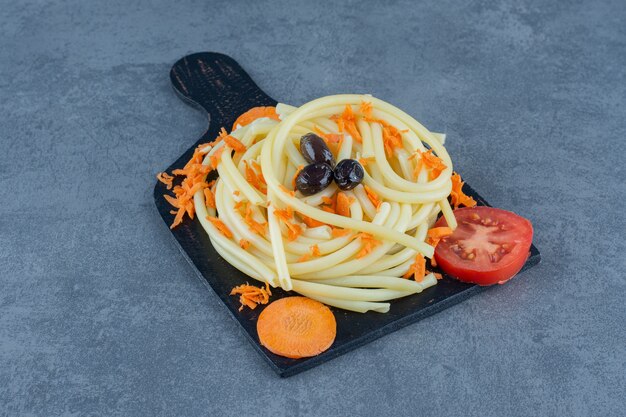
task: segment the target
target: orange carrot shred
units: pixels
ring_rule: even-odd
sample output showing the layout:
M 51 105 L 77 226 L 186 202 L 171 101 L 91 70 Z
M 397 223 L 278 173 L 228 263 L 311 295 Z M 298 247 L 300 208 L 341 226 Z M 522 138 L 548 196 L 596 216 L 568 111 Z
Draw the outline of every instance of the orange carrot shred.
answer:
M 449 227 L 436 227 L 428 230 L 427 235 L 427 243 L 432 246 L 436 247 L 440 240 L 445 237 L 451 235 L 454 231 Z
M 371 188 L 366 185 L 364 185 L 364 189 L 368 198 L 373 205 L 378 209 L 382 203 L 379 197 Z
M 247 250 L 251 243 L 249 240 L 244 239 L 240 239 L 239 242 L 240 247 L 245 250 Z
M 382 242 L 374 238 L 370 233 L 359 233 L 352 237 L 352 239 L 360 238 L 362 243 L 362 247 L 360 251 L 356 254 L 356 258 L 360 258 L 364 257 L 373 251 L 375 247 L 379 246 Z
M 222 154 L 225 148 L 226 147 L 222 146 L 210 157 L 211 165 L 212 169 L 217 169 L 219 162 L 220 164 L 221 156 Z
M 321 256 L 321 253 L 317 244 L 316 244 L 309 247 L 309 253 L 307 253 L 302 256 L 298 259 L 298 262 L 304 262 L 309 260 L 313 257 L 317 257 Z
M 263 106 L 259 106 L 251 109 L 240 115 L 236 120 L 233 125 L 232 130 L 236 129 L 238 125 L 243 126 L 247 125 L 259 118 L 266 117 L 279 121 L 280 119 L 276 111 L 275 107 L 269 106 L 265 107 Z
M 244 161 L 245 174 L 247 182 L 262 193 L 265 194 L 267 193 L 267 189 L 264 178 L 263 178 L 262 174 L 257 172 L 257 170 L 252 162 L 249 164 L 248 161 Z
M 317 244 L 313 244 L 315 245 L 310 246 L 310 250 L 312 255 L 317 257 L 321 256 L 321 253 L 318 245 Z
M 369 163 L 374 162 L 375 162 L 375 157 L 371 156 L 371 157 L 364 158 L 364 157 L 359 158 L 358 161 L 363 167 L 367 166 Z
M 293 197 L 294 195 L 295 197 L 295 191 L 292 191 L 286 188 L 284 185 L 280 184 L 279 187 L 281 190 L 282 191 L 288 194 Z
M 409 279 L 412 275 L 416 282 L 421 282 L 426 274 L 425 264 L 425 260 L 424 256 L 420 253 L 418 253 L 415 258 L 414 263 L 410 267 L 408 271 L 402 277 Z
M 306 216 L 302 214 L 300 214 L 300 216 L 307 227 L 312 228 L 322 226 L 326 224 Z
M 425 152 L 418 149 L 410 158 L 411 159 L 416 158 L 416 165 L 413 172 L 414 179 L 417 179 L 418 175 L 424 165 L 429 171 L 429 180 L 436 179 L 447 167 L 440 158 L 435 155 L 431 149 Z
M 339 134 L 325 133 L 320 130 L 318 126 L 314 126 L 315 133 L 322 137 L 333 154 L 336 155 L 341 147 L 344 138 L 344 134 Z
M 242 216 L 249 229 L 255 234 L 264 235 L 265 233 L 265 228 L 267 224 L 266 222 L 260 223 L 253 219 L 252 214 L 252 210 L 250 206 L 247 202 L 242 202 L 240 208 L 244 208 L 245 214 L 242 213 Z
M 258 304 L 267 304 L 272 294 L 268 284 L 266 281 L 264 289 L 247 284 L 240 285 L 235 287 L 231 290 L 230 295 L 241 295 L 239 300 L 241 304 L 239 311 L 242 311 L 245 305 L 251 309 L 255 309 Z
M 245 152 L 247 148 L 246 147 L 246 146 L 237 139 L 230 135 L 226 134 L 227 135 L 222 136 L 223 139 L 226 145 L 227 145 L 237 152 Z
M 359 143 L 362 143 L 362 138 L 356 126 L 356 118 L 353 111 L 351 106 L 347 104 L 345 107 L 344 112 L 340 115 L 335 115 L 330 118 L 337 123 L 340 132 L 346 132 L 351 135 L 354 140 Z
M 466 195 L 462 190 L 464 183 L 461 178 L 459 174 L 455 172 L 451 177 L 452 183 L 451 199 L 451 203 L 455 209 L 463 205 L 467 207 L 473 207 L 477 204 L 475 200 L 471 197 Z
M 361 114 L 362 112 L 365 117 L 370 118 L 372 117 L 372 113 L 373 107 L 371 102 L 361 101 L 360 108 Z
M 159 173 L 158 173 L 156 177 L 157 177 L 158 181 L 166 185 L 166 190 L 171 190 L 173 186 L 173 181 L 174 177 L 169 175 L 165 172 L 161 172 Z
M 289 216 L 281 210 L 274 210 L 274 213 L 278 219 L 284 223 L 287 228 L 288 236 L 289 241 L 295 240 L 298 236 L 302 234 L 302 228 L 300 225 L 290 222 L 289 219 L 293 216 Z
M 182 176 L 183 180 L 180 184 L 172 187 L 172 191 L 173 195 L 164 195 L 165 200 L 176 209 L 170 212 L 175 216 L 170 228 L 174 228 L 183 222 L 185 214 L 193 220 L 195 212 L 195 208 L 193 202 L 193 197 L 195 193 L 211 186 L 205 180 L 207 174 L 211 171 L 211 167 L 202 164 L 204 153 L 200 151 L 197 147 L 192 157 L 183 168 L 176 169 L 171 172 L 175 176 Z M 161 175 L 160 178 L 168 182 L 171 177 Z
M 336 199 L 336 213 L 342 216 L 350 217 L 350 206 L 354 200 L 348 197 L 344 192 L 338 192 Z
M 225 236 L 232 239 L 233 235 L 229 228 L 219 219 L 215 217 L 209 216 L 205 218 L 210 221 L 218 230 L 220 232 Z
M 333 227 L 331 233 L 333 237 L 342 237 L 347 235 L 350 234 L 351 231 L 349 229 L 345 229 L 337 228 Z
M 292 219 L 293 217 L 293 209 L 289 206 L 285 209 L 276 209 L 274 210 L 274 214 L 281 219 L 288 221 Z
M 208 207 L 212 208 L 216 208 L 215 196 L 214 195 L 210 188 L 205 188 L 204 191 L 205 201 L 205 205 Z

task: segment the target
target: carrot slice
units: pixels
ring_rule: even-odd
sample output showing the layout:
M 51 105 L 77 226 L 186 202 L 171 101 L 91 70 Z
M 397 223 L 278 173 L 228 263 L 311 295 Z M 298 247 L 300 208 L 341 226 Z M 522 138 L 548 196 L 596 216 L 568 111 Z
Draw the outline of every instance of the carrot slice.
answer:
M 294 359 L 315 356 L 327 350 L 334 342 L 336 335 L 336 321 L 334 315 L 328 307 L 321 303 L 306 297 L 286 297 L 273 302 L 262 311 L 257 322 L 257 331 L 260 343 L 274 354 Z
M 233 125 L 232 130 L 236 129 L 237 125 L 243 126 L 247 125 L 260 118 L 267 117 L 279 121 L 280 119 L 276 111 L 275 107 L 269 106 L 265 107 L 263 106 L 259 106 L 251 109 L 240 115 L 236 120 Z

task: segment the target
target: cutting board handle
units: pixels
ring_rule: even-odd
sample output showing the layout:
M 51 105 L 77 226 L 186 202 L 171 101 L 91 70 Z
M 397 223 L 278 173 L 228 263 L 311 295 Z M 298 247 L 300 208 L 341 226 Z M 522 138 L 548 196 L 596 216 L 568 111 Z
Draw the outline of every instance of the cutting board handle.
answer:
M 198 142 L 215 139 L 220 128 L 225 127 L 229 132 L 233 123 L 240 114 L 256 106 L 274 106 L 277 102 L 266 94 L 255 84 L 251 78 L 235 60 L 224 54 L 209 52 L 201 52 L 185 56 L 175 63 L 170 72 L 170 78 L 174 89 L 185 102 L 206 112 L 209 118 L 209 126 Z

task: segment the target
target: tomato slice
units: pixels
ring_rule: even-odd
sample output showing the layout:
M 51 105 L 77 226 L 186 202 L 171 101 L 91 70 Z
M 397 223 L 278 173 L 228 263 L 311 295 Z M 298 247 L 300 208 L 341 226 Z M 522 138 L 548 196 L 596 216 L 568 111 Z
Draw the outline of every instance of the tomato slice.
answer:
M 444 272 L 462 281 L 482 285 L 502 284 L 507 281 L 520 271 L 528 257 L 533 234 L 533 229 L 530 221 L 512 212 L 483 206 L 468 208 L 461 208 L 453 211 L 459 225 L 453 234 L 442 239 L 436 247 L 435 252 L 435 260 Z M 447 226 L 445 218 L 441 217 L 434 227 Z

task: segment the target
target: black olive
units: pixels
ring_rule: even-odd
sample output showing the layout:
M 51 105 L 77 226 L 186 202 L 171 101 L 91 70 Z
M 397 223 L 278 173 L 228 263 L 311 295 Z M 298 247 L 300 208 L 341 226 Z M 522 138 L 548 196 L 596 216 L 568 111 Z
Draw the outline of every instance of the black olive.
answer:
M 358 161 L 351 159 L 344 159 L 338 163 L 334 170 L 334 179 L 340 189 L 345 190 L 351 190 L 361 183 L 364 177 L 364 169 Z
M 335 166 L 335 161 L 331 152 L 323 139 L 314 133 L 309 133 L 301 137 L 300 144 L 300 151 L 306 161 L 312 164 L 315 163 L 327 163 L 331 168 Z
M 330 185 L 333 180 L 333 170 L 328 164 L 322 163 L 313 163 L 303 168 L 298 175 L 296 179 L 296 187 L 304 196 L 312 195 L 321 191 Z

